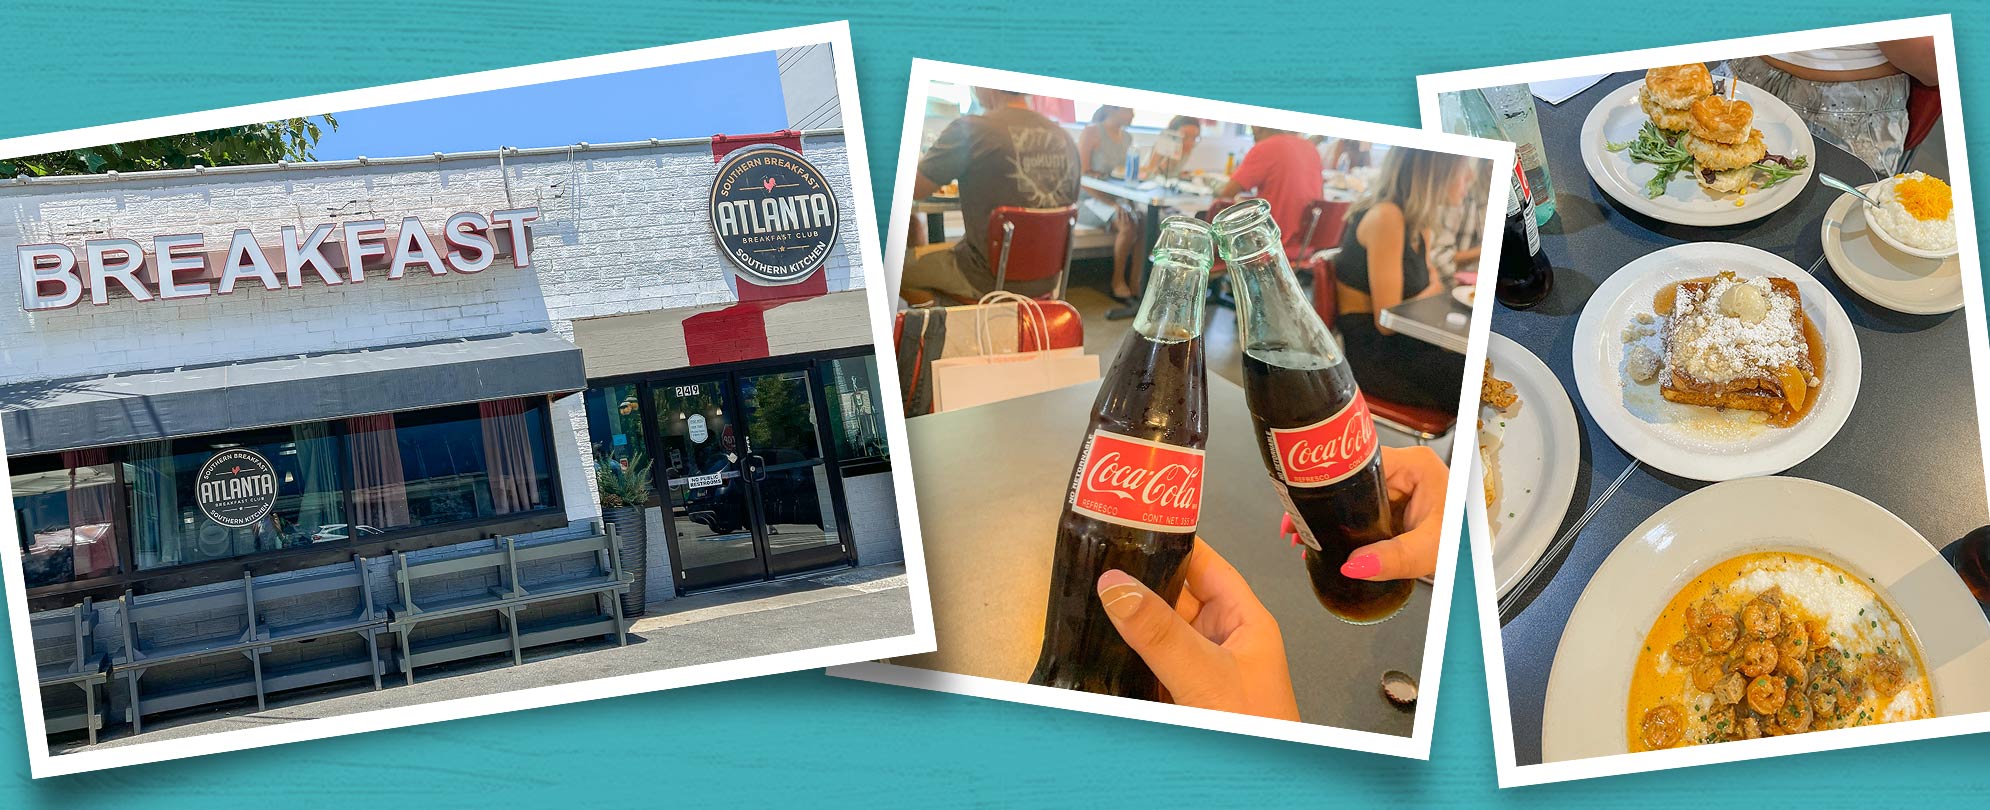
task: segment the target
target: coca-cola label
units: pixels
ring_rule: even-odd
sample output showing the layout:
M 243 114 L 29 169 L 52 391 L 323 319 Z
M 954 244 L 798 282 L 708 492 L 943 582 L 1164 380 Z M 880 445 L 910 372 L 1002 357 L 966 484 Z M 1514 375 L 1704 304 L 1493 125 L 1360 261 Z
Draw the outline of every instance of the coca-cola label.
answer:
M 1301 487 L 1321 487 L 1337 483 L 1364 469 L 1379 451 L 1378 438 L 1364 396 L 1358 390 L 1353 399 L 1337 413 L 1313 424 L 1297 428 L 1270 428 L 1268 437 L 1277 459 L 1279 478 L 1287 485 Z
M 1145 530 L 1181 533 L 1193 532 L 1198 524 L 1203 482 L 1204 452 L 1199 449 L 1170 445 L 1099 430 L 1092 433 L 1080 461 L 1068 504 L 1073 511 L 1100 520 Z

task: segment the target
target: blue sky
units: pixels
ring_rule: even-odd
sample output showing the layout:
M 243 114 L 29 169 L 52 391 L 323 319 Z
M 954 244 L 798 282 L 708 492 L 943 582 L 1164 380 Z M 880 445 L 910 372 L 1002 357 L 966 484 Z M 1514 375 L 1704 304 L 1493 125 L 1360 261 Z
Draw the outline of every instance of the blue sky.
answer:
M 337 113 L 339 129 L 326 132 L 314 152 L 318 161 L 495 149 L 500 146 L 532 147 L 565 145 L 581 141 L 593 143 L 768 132 L 787 126 L 775 52 L 738 56 Z

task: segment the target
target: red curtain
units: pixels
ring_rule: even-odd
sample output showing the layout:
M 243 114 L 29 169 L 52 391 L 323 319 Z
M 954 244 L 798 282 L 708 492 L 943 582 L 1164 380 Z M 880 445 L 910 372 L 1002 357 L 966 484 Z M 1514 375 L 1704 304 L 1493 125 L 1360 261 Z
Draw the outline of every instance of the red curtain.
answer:
M 408 525 L 410 521 L 405 477 L 392 414 L 352 417 L 346 420 L 348 452 L 352 468 L 353 499 L 351 503 L 352 537 L 359 537 L 358 526 L 364 526 L 383 530 Z
M 82 579 L 109 574 L 115 565 L 115 540 L 112 530 L 115 512 L 115 491 L 109 468 L 109 454 L 106 447 L 80 450 L 64 451 L 61 455 L 69 477 L 66 498 L 70 530 L 72 562 L 75 578 Z M 79 483 L 80 476 L 88 476 L 94 479 Z
M 539 501 L 540 489 L 534 466 L 535 455 L 528 422 L 529 402 L 523 398 L 478 403 L 486 465 L 494 512 L 501 514 L 532 510 Z

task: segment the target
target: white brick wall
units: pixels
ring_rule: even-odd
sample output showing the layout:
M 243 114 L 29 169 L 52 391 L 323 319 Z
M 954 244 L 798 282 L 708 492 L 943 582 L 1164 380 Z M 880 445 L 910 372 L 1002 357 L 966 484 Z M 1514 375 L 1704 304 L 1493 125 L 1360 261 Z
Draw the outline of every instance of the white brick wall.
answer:
M 381 346 L 428 340 L 555 328 L 556 321 L 728 304 L 736 300 L 728 264 L 713 241 L 705 212 L 716 166 L 705 144 L 508 157 L 456 159 L 413 165 L 271 170 L 164 179 L 139 175 L 107 184 L 0 186 L 0 336 L 0 384 Z M 268 291 L 253 281 L 233 296 L 140 303 L 120 296 L 106 306 L 31 313 L 21 310 L 16 245 L 57 241 L 78 248 L 87 239 L 115 236 L 147 241 L 157 234 L 205 232 L 211 249 L 223 249 L 232 230 L 247 227 L 268 245 L 286 224 L 307 232 L 319 222 L 382 218 L 397 226 L 402 216 L 420 216 L 433 233 L 451 213 L 538 205 L 533 269 L 523 272 L 502 261 L 481 274 L 434 277 L 420 271 L 393 282 L 376 273 L 366 284 L 326 287 L 311 279 L 299 290 Z M 841 206 L 841 237 L 824 270 L 831 292 L 863 288 L 857 222 L 843 138 L 828 136 L 807 139 L 803 153 L 829 176 Z

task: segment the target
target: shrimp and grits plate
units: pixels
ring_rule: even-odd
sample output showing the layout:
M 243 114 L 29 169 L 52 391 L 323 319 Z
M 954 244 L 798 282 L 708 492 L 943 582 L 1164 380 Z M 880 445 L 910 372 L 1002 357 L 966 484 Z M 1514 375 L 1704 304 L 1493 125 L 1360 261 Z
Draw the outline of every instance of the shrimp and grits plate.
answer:
M 1764 477 L 1722 482 L 1693 492 L 1659 510 L 1621 542 L 1591 579 L 1564 629 L 1550 676 L 1543 720 L 1542 758 L 1547 762 L 1784 736 L 1990 710 L 1990 622 L 1938 552 L 1918 532 L 1881 507 L 1845 490 L 1802 478 Z

